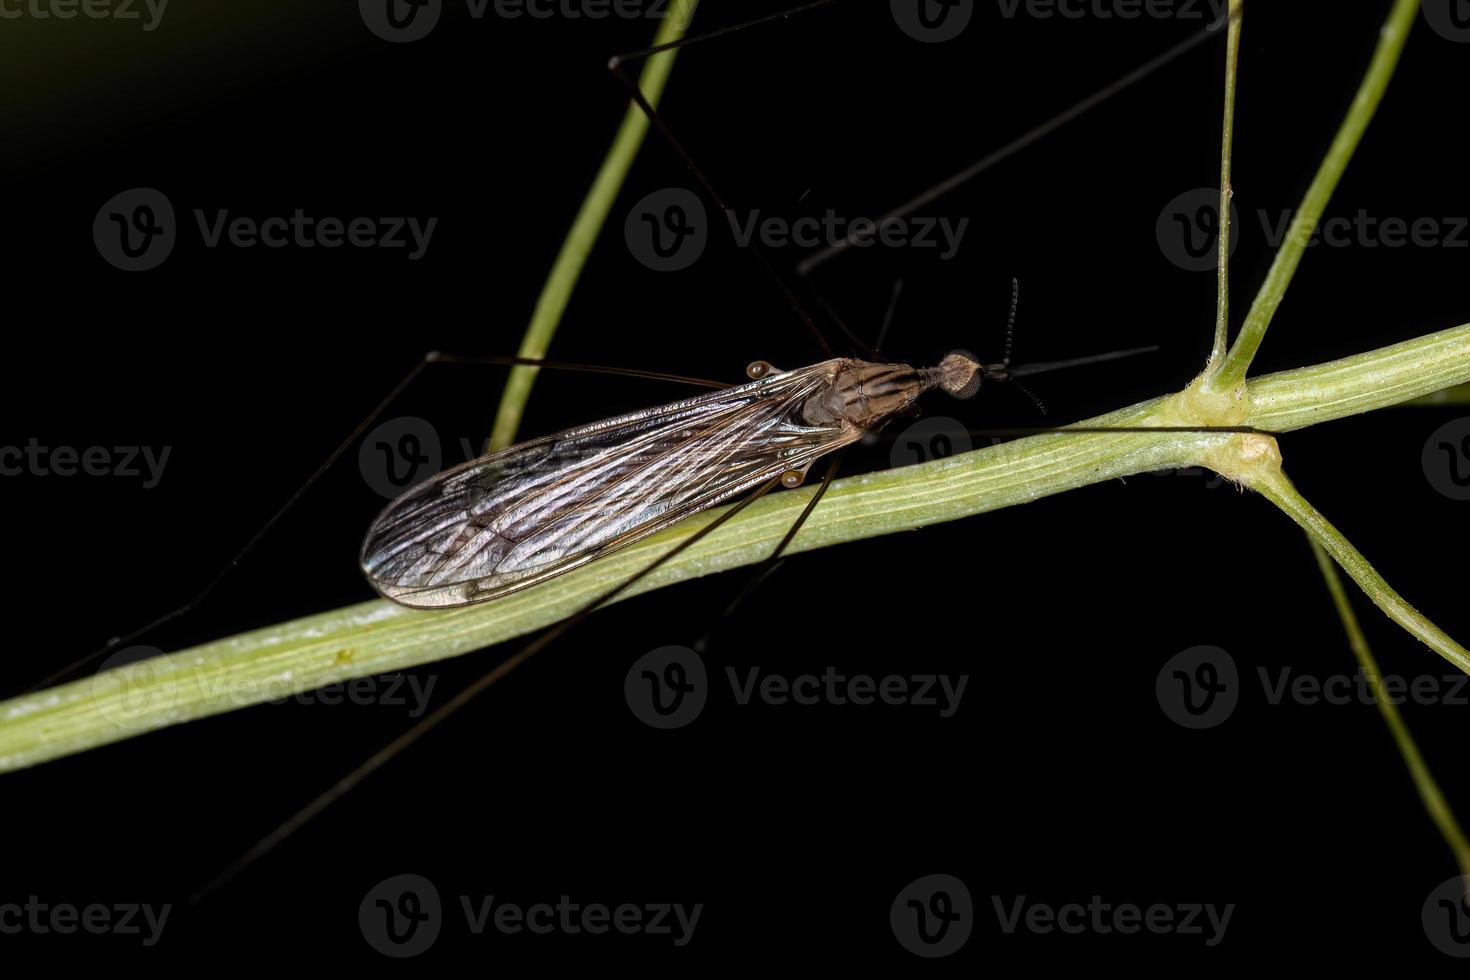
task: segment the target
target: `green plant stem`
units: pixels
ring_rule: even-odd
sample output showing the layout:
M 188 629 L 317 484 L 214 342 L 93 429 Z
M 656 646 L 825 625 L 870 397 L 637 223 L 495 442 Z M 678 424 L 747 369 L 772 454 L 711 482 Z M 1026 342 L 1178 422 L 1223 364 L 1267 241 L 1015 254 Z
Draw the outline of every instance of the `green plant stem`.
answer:
M 1308 535 L 1308 540 L 1351 647 L 1373 692 L 1375 702 L 1407 767 L 1416 789 L 1427 812 L 1453 853 L 1463 874 L 1470 875 L 1470 844 L 1395 704 L 1383 685 L 1382 673 L 1358 621 L 1333 560 L 1316 538 Z
M 1372 60 L 1346 115 L 1295 214 L 1265 280 L 1247 314 L 1239 336 L 1209 384 L 1219 390 L 1230 390 L 1241 384 L 1296 271 L 1306 247 L 1333 192 L 1375 112 L 1391 78 L 1420 7 L 1420 0 L 1396 0 L 1381 32 Z
M 1229 326 L 1229 280 L 1228 271 L 1231 233 L 1230 206 L 1233 194 L 1231 173 L 1232 167 L 1234 116 L 1238 69 L 1238 59 L 1243 15 L 1242 0 L 1231 0 L 1227 40 L 1226 69 L 1220 167 L 1219 236 L 1217 244 L 1217 309 L 1214 341 L 1209 363 L 1212 369 L 1218 367 L 1227 353 Z
M 20 768 L 152 730 L 358 677 L 385 673 L 471 652 L 552 624 L 623 581 L 716 515 L 710 512 L 566 575 L 487 604 L 442 611 L 414 611 L 376 600 L 220 640 L 0 703 L 0 771 Z M 793 553 L 954 520 L 1132 474 L 1168 468 L 1213 464 L 1238 436 L 1197 431 L 1038 435 L 938 461 L 839 480 L 790 546 Z M 1446 386 L 1470 381 L 1470 329 L 1468 325 L 1356 357 L 1251 382 L 1270 394 L 1247 424 L 1292 428 L 1389 405 L 1428 392 L 1430 383 Z M 628 590 L 627 597 L 696 577 L 757 562 L 767 556 L 814 491 L 807 489 L 764 496 L 738 517 Z M 1095 426 L 1212 424 L 1180 417 L 1185 400 L 1176 395 L 1146 402 L 1077 424 Z
M 1459 385 L 1451 388 L 1435 391 L 1407 402 L 1405 406 L 1420 407 L 1436 407 L 1450 405 L 1470 405 L 1470 385 Z
M 648 130 L 650 121 L 631 100 L 613 144 L 582 204 L 540 294 L 517 353 L 522 358 L 544 359 L 590 252 L 594 246 Z M 526 405 L 540 368 L 522 365 L 511 368 L 485 451 L 500 450 L 514 443 Z M 650 105 L 657 106 L 671 72 L 678 49 L 658 53 L 648 58 L 639 79 L 640 88 Z M 675 0 L 656 34 L 655 46 L 682 39 L 698 0 Z
M 1470 675 L 1470 651 L 1455 641 L 1390 587 L 1383 577 L 1337 528 L 1309 503 L 1279 469 L 1264 469 L 1244 481 L 1247 486 L 1263 495 L 1300 525 L 1355 581 L 1368 597 L 1394 621 L 1462 671 Z
M 1413 401 L 1436 391 L 1461 384 L 1467 353 L 1467 326 L 1460 326 L 1360 355 L 1356 355 L 1311 367 L 1284 371 L 1251 380 L 1247 387 L 1248 415 L 1254 425 L 1275 432 L 1286 432 L 1321 422 Z

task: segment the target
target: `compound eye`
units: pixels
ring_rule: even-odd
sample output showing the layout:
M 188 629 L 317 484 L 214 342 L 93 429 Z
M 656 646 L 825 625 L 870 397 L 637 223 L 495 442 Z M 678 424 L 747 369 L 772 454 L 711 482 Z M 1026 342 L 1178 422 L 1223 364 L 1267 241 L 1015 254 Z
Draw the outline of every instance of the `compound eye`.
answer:
M 977 371 L 970 378 L 963 386 L 956 390 L 949 392 L 954 399 L 961 400 L 967 400 L 974 397 L 980 390 L 982 382 L 981 377 L 981 373 Z
M 954 370 L 946 380 L 944 388 L 947 393 L 959 400 L 965 400 L 973 397 L 980 389 L 984 371 L 977 357 L 968 350 L 957 349 L 950 352 L 942 363 L 946 366 L 953 366 Z

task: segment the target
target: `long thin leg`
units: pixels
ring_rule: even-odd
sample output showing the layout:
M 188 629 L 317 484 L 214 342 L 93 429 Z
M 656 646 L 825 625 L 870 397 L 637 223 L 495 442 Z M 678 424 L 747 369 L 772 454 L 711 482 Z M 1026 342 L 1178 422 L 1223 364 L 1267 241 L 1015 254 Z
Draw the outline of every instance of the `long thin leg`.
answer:
M 1209 40 L 1231 19 L 1228 12 L 1194 35 L 1173 46 L 955 174 L 885 214 L 877 223 L 907 216 L 1032 145 L 1124 91 Z M 729 211 L 725 198 L 648 101 L 623 65 L 661 52 L 696 45 L 832 5 L 836 0 L 816 0 L 798 7 L 612 58 L 608 66 L 615 77 L 630 90 L 631 97 L 684 163 L 720 210 Z M 833 350 L 786 281 L 753 242 L 748 249 L 826 354 L 830 356 Z M 796 268 L 797 275 L 805 280 L 820 265 L 849 250 L 851 241 L 843 239 L 806 257 Z M 838 318 L 834 318 L 849 337 L 853 335 Z
M 886 221 L 908 216 L 1032 145 L 1137 83 L 1197 47 L 1212 39 L 1229 20 L 1228 13 L 1192 36 L 1152 58 L 1085 98 L 1077 102 L 962 170 L 900 205 L 877 220 L 879 227 Z M 804 278 L 821 265 L 851 248 L 850 240 L 842 239 L 808 256 L 797 267 L 798 275 Z
M 393 760 L 499 680 L 582 622 L 592 613 L 717 529 L 756 500 L 780 484 L 779 476 L 768 482 L 682 542 L 612 589 L 600 595 L 554 626 L 460 691 L 451 699 L 421 719 L 269 833 L 191 896 L 188 903 L 195 905 L 230 881 L 242 871 L 266 855 L 326 810 L 372 774 Z
M 831 459 L 820 485 L 787 532 L 772 552 L 757 568 L 744 587 L 693 645 L 695 652 L 703 654 L 715 632 L 735 613 L 742 603 L 762 585 L 764 581 L 772 575 L 781 562 L 784 552 L 829 489 L 834 479 L 845 451 L 840 449 Z
M 873 346 L 875 353 L 880 352 L 885 343 L 896 314 L 897 306 L 903 290 L 904 280 L 900 278 L 894 282 L 881 324 Z
M 126 633 L 112 638 L 102 647 L 49 674 L 18 693 L 28 693 L 51 686 L 142 636 L 198 608 L 229 575 L 353 445 L 429 365 L 444 363 L 535 366 L 552 370 L 605 374 L 675 382 L 713 388 L 729 387 L 725 382 L 659 372 L 508 356 L 462 356 L 431 351 L 401 379 L 378 404 L 323 461 L 314 472 L 207 582 L 190 600 Z
M 830 321 L 837 325 L 844 337 L 853 345 L 854 349 L 862 352 L 867 359 L 875 361 L 878 359 L 878 351 L 864 342 L 839 313 L 820 288 L 809 282 L 806 291 Z
M 112 638 L 101 648 L 70 663 L 33 684 L 22 693 L 27 693 L 53 685 L 77 670 L 99 660 L 133 640 L 197 608 L 233 570 L 285 516 L 295 505 L 328 471 L 336 462 L 418 376 L 430 362 L 427 358 L 418 364 L 400 381 L 391 390 L 338 447 L 332 451 L 316 470 L 275 512 L 265 523 L 225 565 L 211 577 L 195 596 L 176 608 L 127 633 Z
M 1039 435 L 1058 434 L 1179 433 L 1222 434 L 1242 434 L 1259 435 L 1280 438 L 1283 433 L 1251 426 L 1064 426 L 1049 427 L 1003 427 L 962 430 L 972 437 L 987 438 L 1018 438 Z M 865 438 L 875 441 L 897 439 L 903 436 L 903 432 L 879 432 Z
M 744 30 L 833 4 L 837 0 L 817 0 L 803 6 L 668 43 L 614 57 L 609 62 L 609 69 L 615 78 L 629 90 L 631 97 L 662 137 L 680 158 L 718 209 L 724 213 L 731 210 L 725 199 L 708 175 L 669 128 L 658 111 L 648 102 L 635 78 L 625 71 L 624 65 L 662 52 L 725 37 Z M 776 286 L 791 310 L 801 321 L 826 356 L 833 356 L 833 348 L 785 279 L 770 261 L 761 248 L 752 241 L 744 250 L 751 254 L 767 276 Z

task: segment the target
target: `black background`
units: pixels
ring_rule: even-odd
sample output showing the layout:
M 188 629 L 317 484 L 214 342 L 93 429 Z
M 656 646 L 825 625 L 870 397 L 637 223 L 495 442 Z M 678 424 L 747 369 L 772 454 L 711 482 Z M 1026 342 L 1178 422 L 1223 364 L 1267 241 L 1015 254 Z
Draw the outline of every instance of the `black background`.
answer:
M 0 948 L 151 961 L 383 962 L 358 930 L 357 904 L 383 878 L 411 872 L 433 880 L 450 911 L 427 964 L 843 964 L 973 970 L 976 964 L 1366 962 L 1446 966 L 1418 922 L 1427 893 L 1456 871 L 1373 707 L 1267 703 L 1257 670 L 1328 676 L 1356 669 L 1302 534 L 1264 501 L 1197 475 L 1140 476 L 961 522 L 793 557 L 727 623 L 708 658 L 712 670 L 969 675 L 954 718 L 915 706 L 736 706 L 721 679 L 701 719 L 679 732 L 652 731 L 629 713 L 621 685 L 634 659 L 699 635 L 747 580 L 743 571 L 676 586 L 603 610 L 197 909 L 176 909 L 157 948 L 127 937 L 0 936 Z M 7 357 L 0 444 L 172 446 L 158 487 L 123 478 L 4 477 L 8 635 L 3 689 L 14 692 L 189 597 L 233 554 L 425 350 L 512 353 L 555 253 L 626 103 L 604 62 L 651 39 L 652 20 L 471 19 L 454 3 L 430 38 L 391 46 L 366 31 L 353 3 L 167 12 L 158 31 L 86 22 L 43 24 L 48 51 L 5 112 Z M 1070 421 L 1182 386 L 1203 364 L 1214 312 L 1214 275 L 1175 268 L 1160 249 L 1154 220 L 1174 196 L 1216 182 L 1224 42 L 1216 40 L 928 210 L 971 222 L 957 257 L 870 249 L 820 272 L 819 285 L 854 329 L 872 335 L 895 277 L 906 283 L 887 352 L 924 364 L 956 346 L 998 355 L 1012 275 L 1022 282 L 1018 361 L 1158 343 L 1155 356 L 1035 380 L 1053 420 Z M 878 215 L 1202 27 L 1202 20 L 1007 19 L 985 2 L 959 40 L 921 45 L 898 30 L 885 2 L 848 2 L 683 52 L 664 103 L 669 122 L 735 205 L 782 214 Z M 407 724 L 402 706 L 310 704 L 257 706 L 6 776 L 0 901 L 181 903 L 185 895 Z M 706 254 L 687 272 L 656 274 L 629 254 L 621 220 L 645 193 L 691 182 L 666 144 L 649 138 L 588 264 L 552 350 L 556 357 L 738 380 L 750 359 L 794 367 L 820 357 L 769 281 L 716 224 Z M 1232 268 L 1237 324 L 1272 254 L 1256 214 L 1288 209 L 1303 191 L 1368 61 L 1387 4 L 1292 3 L 1247 11 L 1234 168 L 1242 235 Z M 1435 492 L 1419 463 L 1425 439 L 1459 410 L 1404 408 L 1329 424 L 1282 440 L 1289 474 L 1407 598 L 1463 640 L 1465 506 Z M 1328 360 L 1466 321 L 1463 248 L 1312 247 L 1257 361 L 1257 373 Z M 170 650 L 372 597 L 354 565 L 359 539 L 383 499 L 365 484 L 354 449 L 196 613 L 139 641 Z M 1330 213 L 1444 218 L 1468 211 L 1457 143 L 1467 54 L 1421 22 Z M 300 207 L 317 216 L 438 216 L 427 257 L 409 262 L 401 251 L 203 248 L 192 208 L 266 217 Z M 652 936 L 470 935 L 456 895 L 530 904 L 566 895 L 581 903 L 705 903 L 692 944 Z M 1023 895 L 1033 902 L 1235 903 L 1225 942 L 1208 949 L 1201 936 L 1002 934 L 991 903 Z M 125 275 L 100 259 L 89 229 L 104 200 L 138 185 L 162 189 L 181 214 L 180 244 L 160 269 Z M 938 872 L 960 877 L 976 900 L 975 934 L 955 957 L 920 962 L 894 941 L 888 905 L 909 881 Z M 503 371 L 437 366 L 389 410 L 433 424 L 450 463 L 488 434 Z M 1222 726 L 1186 732 L 1159 709 L 1154 678 L 1171 655 L 1202 643 L 1229 650 L 1245 679 L 1241 704 Z M 536 435 L 680 395 L 659 382 L 543 374 L 523 430 Z M 1459 751 L 1465 706 L 1404 708 L 1452 806 L 1470 813 Z M 1385 671 L 1414 678 L 1454 672 L 1353 593 Z M 1044 424 L 1026 398 L 1000 388 L 960 406 L 937 397 L 926 408 L 975 426 Z M 513 644 L 415 670 L 440 701 L 516 648 Z M 725 26 L 780 4 L 710 0 L 696 26 Z M 890 465 L 887 446 L 849 453 L 848 473 Z

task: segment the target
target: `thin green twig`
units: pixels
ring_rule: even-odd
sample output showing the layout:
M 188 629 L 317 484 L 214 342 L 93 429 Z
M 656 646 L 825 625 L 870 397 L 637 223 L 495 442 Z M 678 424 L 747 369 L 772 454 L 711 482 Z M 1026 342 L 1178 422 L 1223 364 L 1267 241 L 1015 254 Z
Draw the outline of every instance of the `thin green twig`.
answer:
M 1230 207 L 1233 194 L 1232 181 L 1233 137 L 1239 51 L 1243 13 L 1242 0 L 1231 0 L 1227 42 L 1225 85 L 1220 166 L 1219 235 L 1217 246 L 1217 309 L 1214 341 L 1209 363 L 1211 369 L 1217 368 L 1227 353 L 1229 326 L 1229 280 L 1228 271 L 1231 232 Z
M 1262 494 L 1301 526 L 1355 581 L 1367 596 L 1395 622 L 1465 673 L 1470 674 L 1470 651 L 1457 642 L 1395 591 L 1371 563 L 1348 541 L 1346 537 L 1306 500 L 1279 468 L 1263 468 L 1242 482 Z
M 1231 390 L 1241 384 L 1294 275 L 1306 247 L 1329 200 L 1377 108 L 1396 67 L 1411 28 L 1419 12 L 1420 0 L 1397 0 L 1382 28 L 1372 60 L 1345 118 L 1295 214 L 1263 284 L 1247 314 L 1239 336 L 1209 383 L 1218 390 Z
M 381 674 L 472 652 L 557 622 L 625 580 L 721 513 L 717 509 L 556 579 L 486 604 L 439 611 L 414 611 L 378 600 L 234 636 L 0 703 L 0 771 L 25 767 L 160 728 L 360 677 Z M 960 519 L 1140 472 L 1220 463 L 1220 455 L 1236 437 L 1219 433 L 1137 432 L 1034 436 L 933 462 L 838 480 L 788 549 L 795 553 Z M 1390 405 L 1447 385 L 1470 382 L 1470 324 L 1356 357 L 1251 382 L 1272 392 L 1249 424 L 1293 428 Z M 716 532 L 629 589 L 626 598 L 681 581 L 762 561 L 791 525 L 813 490 L 768 494 Z M 1077 424 L 1092 426 L 1208 424 L 1181 414 L 1189 400 L 1177 395 L 1146 402 Z
M 1355 614 L 1334 562 L 1316 538 L 1308 535 L 1308 540 L 1351 647 L 1373 692 L 1375 702 L 1409 771 L 1411 778 L 1427 812 L 1453 853 L 1463 874 L 1470 875 L 1470 844 L 1392 698 L 1384 688 L 1382 674 Z

